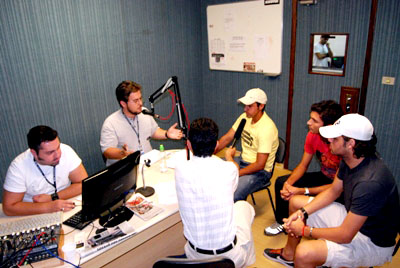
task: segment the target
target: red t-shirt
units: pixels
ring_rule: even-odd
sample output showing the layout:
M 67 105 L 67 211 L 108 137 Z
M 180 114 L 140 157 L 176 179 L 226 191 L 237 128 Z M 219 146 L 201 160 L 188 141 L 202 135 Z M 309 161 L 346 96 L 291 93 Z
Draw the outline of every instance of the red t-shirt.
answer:
M 312 154 L 316 154 L 321 166 L 321 172 L 326 176 L 333 180 L 337 170 L 338 170 L 341 157 L 338 156 L 331 153 L 330 149 L 328 144 L 324 142 L 319 134 L 315 134 L 311 132 L 308 132 L 305 143 L 304 148 L 305 152 Z

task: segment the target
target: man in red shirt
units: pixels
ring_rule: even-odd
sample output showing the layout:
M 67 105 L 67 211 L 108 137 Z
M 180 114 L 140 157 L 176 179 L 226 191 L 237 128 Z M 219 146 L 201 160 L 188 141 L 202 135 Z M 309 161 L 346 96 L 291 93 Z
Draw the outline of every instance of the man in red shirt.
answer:
M 329 147 L 328 141 L 320 136 L 319 131 L 320 127 L 332 124 L 343 115 L 342 107 L 333 100 L 327 100 L 315 103 L 310 107 L 310 118 L 307 122 L 309 130 L 305 141 L 303 157 L 300 162 L 291 174 L 277 178 L 275 185 L 276 222 L 264 229 L 264 233 L 269 236 L 277 235 L 283 231 L 283 218 L 287 218 L 289 209 L 288 205 L 291 198 L 295 195 L 316 195 L 326 189 L 332 183 L 340 162 L 340 157 L 331 153 Z M 321 165 L 321 171 L 315 172 L 306 172 L 315 153 Z

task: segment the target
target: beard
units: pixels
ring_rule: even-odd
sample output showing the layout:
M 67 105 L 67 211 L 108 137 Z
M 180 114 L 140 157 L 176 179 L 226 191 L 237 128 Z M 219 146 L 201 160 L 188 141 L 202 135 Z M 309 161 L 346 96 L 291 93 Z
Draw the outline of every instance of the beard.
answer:
M 37 158 L 39 164 L 44 165 L 55 166 L 59 164 L 60 160 L 59 158 L 58 160 L 56 159 L 51 161 L 47 161 L 39 156 L 37 156 L 38 160 Z
M 140 108 L 139 112 L 133 110 L 128 107 L 130 106 L 127 106 L 127 111 L 132 114 L 136 116 L 137 115 L 141 113 L 141 111 L 142 113 L 141 108 Z

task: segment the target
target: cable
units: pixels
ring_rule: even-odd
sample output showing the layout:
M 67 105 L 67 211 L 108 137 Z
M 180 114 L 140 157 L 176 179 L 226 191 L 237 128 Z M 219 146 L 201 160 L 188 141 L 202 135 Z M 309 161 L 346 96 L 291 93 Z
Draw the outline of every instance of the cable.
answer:
M 4 263 L 0 263 L 0 266 L 1 268 L 6 267 L 10 267 L 6 264 L 8 264 L 12 262 L 17 258 L 19 254 L 25 250 L 29 249 L 30 247 L 25 247 L 18 250 L 15 249 L 19 248 L 23 243 L 25 244 L 25 242 L 24 242 L 21 241 L 18 245 L 14 247 L 14 253 L 12 253 L 9 257 Z M 37 238 L 32 238 L 31 241 L 27 242 L 27 243 L 31 243 L 35 242 L 35 240 L 33 240 Z M 34 248 L 38 247 L 38 245 L 31 247 L 31 250 Z M 46 244 L 48 242 L 50 238 L 45 241 Z M 18 268 L 18 264 L 14 264 L 17 265 Z
M 176 103 L 175 104 L 175 100 L 174 98 L 175 94 L 170 90 L 168 90 L 169 95 L 170 94 L 172 102 L 172 106 L 170 114 L 166 117 L 164 117 L 160 116 L 159 119 L 162 120 L 169 120 L 172 116 L 174 112 Z
M 58 259 L 73 266 L 73 267 L 80 268 L 80 267 L 64 259 L 59 257 L 60 256 L 55 255 L 42 244 L 39 242 L 42 248 L 46 250 L 49 254 Z
M 18 266 L 21 266 L 22 265 L 29 254 L 35 246 L 37 242 L 40 237 L 41 236 L 45 233 L 43 232 L 42 232 L 38 235 L 37 239 L 34 235 L 35 239 L 35 240 L 32 246 L 28 251 L 20 262 L 19 262 Z

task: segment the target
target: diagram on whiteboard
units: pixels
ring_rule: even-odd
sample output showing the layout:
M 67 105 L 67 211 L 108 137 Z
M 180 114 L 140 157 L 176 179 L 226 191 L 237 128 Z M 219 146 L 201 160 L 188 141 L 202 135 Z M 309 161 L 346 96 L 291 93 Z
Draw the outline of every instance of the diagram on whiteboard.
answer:
M 260 1 L 241 2 L 216 5 L 211 5 L 207 7 L 207 19 L 209 58 L 209 66 L 211 70 L 220 70 L 261 73 L 273 76 L 278 76 L 281 72 L 283 24 L 283 0 L 278 0 L 270 2 Z
M 210 45 L 211 47 L 211 59 L 210 64 L 215 67 L 220 66 L 224 66 L 225 64 L 225 44 L 224 40 L 220 39 L 217 38 L 217 39 L 212 40 Z

